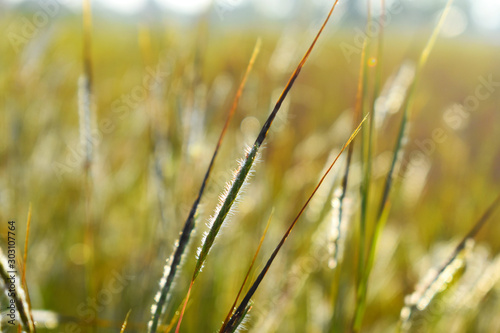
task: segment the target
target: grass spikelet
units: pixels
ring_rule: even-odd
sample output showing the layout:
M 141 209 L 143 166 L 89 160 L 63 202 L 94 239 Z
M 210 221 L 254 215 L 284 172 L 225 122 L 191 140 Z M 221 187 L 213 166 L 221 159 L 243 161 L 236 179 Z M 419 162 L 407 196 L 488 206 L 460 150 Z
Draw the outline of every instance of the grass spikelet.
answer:
M 197 264 L 195 270 L 194 280 L 202 269 L 205 259 L 209 252 L 222 225 L 221 219 L 227 223 L 227 217 L 231 215 L 235 208 L 241 196 L 253 173 L 253 169 L 255 162 L 259 160 L 259 151 L 254 145 L 252 148 L 248 147 L 245 154 L 246 158 L 239 161 L 239 166 L 234 172 L 234 177 L 232 181 L 226 184 L 226 186 L 219 198 L 219 203 L 217 206 L 214 214 L 207 223 L 209 231 L 204 234 L 202 241 L 203 246 L 199 247 L 197 251 Z M 235 188 L 239 189 L 236 192 Z
M 250 150 L 246 155 L 241 166 L 236 175 L 227 193 L 225 200 L 216 211 L 216 215 L 214 219 L 211 227 L 202 244 L 193 274 L 191 287 L 201 270 L 209 252 L 222 225 L 232 206 L 236 199 L 241 188 L 245 182 L 256 158 L 259 150 L 266 138 L 270 128 L 280 109 L 283 102 L 288 94 L 314 47 L 318 39 L 325 27 L 338 1 L 336 0 L 332 6 L 325 20 L 319 30 L 310 46 L 302 58 L 286 85 L 282 93 L 278 99 L 271 113 L 264 124 L 253 145 Z M 181 314 L 177 328 L 178 332 L 182 318 Z M 240 317 L 244 309 L 240 309 Z
M 405 330 L 411 327 L 411 319 L 416 310 L 423 311 L 429 304 L 436 295 L 446 289 L 456 274 L 465 264 L 464 256 L 468 248 L 472 248 L 475 237 L 493 213 L 500 203 L 500 194 L 456 247 L 451 255 L 439 269 L 434 269 L 430 271 L 427 278 L 422 281 L 416 289 L 416 291 L 405 299 L 405 305 L 401 311 L 400 322 L 401 328 Z
M 275 118 L 289 92 L 317 42 L 337 4 L 338 0 L 336 0 L 333 4 L 326 18 L 313 41 L 292 74 L 276 103 L 271 113 L 262 127 L 258 136 L 249 152 L 246 155 L 241 167 L 238 171 L 223 203 L 217 211 L 216 216 L 213 220 L 212 226 L 204 239 L 193 274 L 191 282 L 190 290 L 203 265 L 219 231 L 225 219 L 237 197 L 239 192 L 245 181 L 251 169 L 260 148 L 264 142 Z M 231 326 L 240 321 L 242 315 L 247 306 L 239 310 L 238 318 L 232 322 Z M 182 319 L 182 312 L 175 332 L 179 330 Z
M 21 280 L 17 273 L 9 270 L 8 267 L 9 267 L 7 259 L 0 249 L 0 278 L 2 279 L 4 291 L 9 298 L 13 299 L 23 327 L 25 331 L 29 333 L 36 332 L 34 322 L 30 312 L 30 308 L 27 300 L 25 291 L 20 282 Z M 11 277 L 14 276 L 15 281 L 14 284 L 16 292 L 10 292 L 9 290 L 12 283 Z
M 435 297 L 450 286 L 452 282 L 456 280 L 457 276 L 463 269 L 465 265 L 465 258 L 468 251 L 473 247 L 473 241 L 470 240 L 465 247 L 455 254 L 447 261 L 445 265 L 438 269 L 431 269 L 420 283 L 418 284 L 414 293 L 406 297 L 405 301 L 405 305 L 401 312 L 401 328 L 405 330 L 409 329 L 411 325 L 411 319 L 416 311 L 424 311 Z
M 261 40 L 258 38 L 245 73 L 236 94 L 222 130 L 210 162 L 201 185 L 198 195 L 193 204 L 187 218 L 180 236 L 176 242 L 174 251 L 172 255 L 168 260 L 164 268 L 164 273 L 160 283 L 160 289 L 155 297 L 155 303 L 152 307 L 152 318 L 148 325 L 148 332 L 155 333 L 161 317 L 164 313 L 168 300 L 169 293 L 178 269 L 190 239 L 192 233 L 195 227 L 195 222 L 199 204 L 204 192 L 216 158 L 229 124 L 232 119 L 237 107 L 249 74 L 260 50 Z
M 228 332 L 232 333 L 237 332 L 240 328 L 244 328 L 241 326 L 243 326 L 248 313 L 249 313 L 252 308 L 252 306 L 250 303 L 244 310 L 241 316 L 235 326 Z
M 235 312 L 228 323 L 225 330 L 221 332 L 230 332 L 236 328 L 247 308 L 251 298 L 256 291 L 269 269 L 271 265 L 293 229 L 299 219 L 300 218 L 317 191 L 337 161 L 340 156 L 356 136 L 360 130 L 365 120 L 367 119 L 368 115 L 367 115 L 358 126 L 344 145 L 336 157 L 332 162 L 314 189 L 285 233 L 268 260 L 265 266 L 261 271 Z
M 313 49 L 318 39 L 325 27 L 338 1 L 336 0 L 333 5 L 326 18 L 310 46 L 294 71 L 274 107 L 271 113 L 264 124 L 253 145 L 250 150 L 246 155 L 240 168 L 237 172 L 235 177 L 228 191 L 224 201 L 217 210 L 210 229 L 203 242 L 199 253 L 198 258 L 193 275 L 191 286 L 201 270 L 209 252 L 222 225 L 237 197 L 240 190 L 247 178 L 257 156 L 259 150 L 266 138 L 269 130 L 284 101 Z M 179 327 L 182 318 L 181 314 L 178 327 Z

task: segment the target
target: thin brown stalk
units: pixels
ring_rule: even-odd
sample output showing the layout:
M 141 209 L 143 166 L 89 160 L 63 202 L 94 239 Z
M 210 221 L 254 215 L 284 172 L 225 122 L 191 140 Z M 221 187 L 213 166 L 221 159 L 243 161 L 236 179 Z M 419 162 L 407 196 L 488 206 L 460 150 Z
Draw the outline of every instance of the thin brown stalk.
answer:
M 343 152 L 357 135 L 362 125 L 369 115 L 368 113 L 349 138 L 320 180 L 308 198 L 278 244 L 259 275 L 249 290 L 226 326 L 226 329 L 222 332 L 231 332 L 236 328 L 249 303 L 251 298 L 254 294 L 265 276 L 274 260 L 299 219 L 305 210 L 319 188 Z
M 264 124 L 252 147 L 246 156 L 236 174 L 233 181 L 229 186 L 224 200 L 217 209 L 215 216 L 212 221 L 210 230 L 204 239 L 203 244 L 199 251 L 198 260 L 195 267 L 191 281 L 191 286 L 200 272 L 211 248 L 222 225 L 233 204 L 238 196 L 241 188 L 246 181 L 259 150 L 266 138 L 269 130 L 283 102 L 288 94 L 314 47 L 319 37 L 324 29 L 336 6 L 339 0 L 336 0 L 332 6 L 326 18 L 310 46 L 289 79 L 273 110 Z M 178 325 L 179 328 L 183 314 L 181 314 Z
M 222 332 L 225 328 L 236 306 L 240 296 L 247 281 L 250 275 L 252 269 L 254 265 L 261 248 L 262 245 L 265 238 L 273 216 L 274 210 L 273 210 L 269 218 L 262 236 L 261 237 L 259 244 L 250 265 L 243 281 L 235 299 L 226 317 L 224 322 L 219 331 L 220 332 Z
M 232 106 L 228 114 L 224 125 L 216 145 L 215 149 L 201 185 L 198 195 L 193 204 L 178 241 L 177 246 L 168 263 L 169 267 L 165 272 L 164 281 L 158 294 L 158 300 L 149 325 L 149 332 L 156 332 L 159 321 L 166 305 L 171 286 L 176 275 L 178 267 L 182 261 L 182 257 L 189 242 L 192 232 L 195 227 L 195 220 L 199 204 L 205 189 L 221 144 L 236 110 L 247 80 L 259 52 L 262 40 L 258 39 L 255 46 L 245 73 L 236 93 Z
M 121 327 L 120 333 L 124 333 L 125 330 L 127 326 L 129 316 L 131 312 L 131 308 L 127 313 L 124 321 Z
M 26 287 L 26 270 L 27 264 L 28 248 L 29 234 L 31 221 L 32 211 L 32 207 L 31 202 L 29 205 L 27 221 L 27 227 L 25 239 L 24 250 L 23 259 L 23 263 L 22 268 L 23 266 L 22 277 L 22 282 L 25 287 Z

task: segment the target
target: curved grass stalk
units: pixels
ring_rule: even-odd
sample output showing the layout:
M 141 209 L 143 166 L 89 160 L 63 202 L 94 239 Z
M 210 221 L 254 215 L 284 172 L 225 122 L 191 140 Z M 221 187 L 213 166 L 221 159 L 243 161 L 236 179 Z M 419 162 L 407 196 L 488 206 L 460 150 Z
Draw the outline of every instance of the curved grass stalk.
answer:
M 257 137 L 253 145 L 250 150 L 246 155 L 232 182 L 229 186 L 226 194 L 224 200 L 217 209 L 214 217 L 211 222 L 211 226 L 209 232 L 205 237 L 199 250 L 198 259 L 193 274 L 188 295 L 193 284 L 201 270 L 218 233 L 223 223 L 237 198 L 240 191 L 248 176 L 253 165 L 259 150 L 266 138 L 269 130 L 282 104 L 300 73 L 302 69 L 333 12 L 338 0 L 335 0 L 326 18 L 307 51 L 292 74 L 283 91 Z M 184 311 L 183 310 L 180 316 L 176 331 L 179 331 Z M 187 297 L 185 304 L 187 304 L 189 297 Z
M 220 332 L 222 332 L 226 326 L 237 304 L 239 298 L 247 281 L 250 276 L 251 271 L 254 265 L 261 248 L 269 227 L 270 225 L 271 220 L 274 213 L 274 209 L 273 209 L 269 218 L 266 226 L 256 251 L 249 267 L 239 290 L 233 304 L 232 304 L 231 308 L 228 313 L 224 322 L 219 331 Z
M 408 119 L 410 111 L 413 106 L 414 96 L 420 73 L 425 65 L 436 41 L 439 33 L 452 4 L 453 0 L 448 0 L 439 20 L 421 54 L 413 81 L 409 89 L 407 97 L 403 106 L 403 113 L 398 134 L 395 145 L 393 157 L 389 171 L 386 178 L 381 201 L 376 217 L 374 233 L 368 251 L 367 259 L 360 283 L 358 289 L 358 298 L 355 316 L 353 323 L 353 331 L 360 331 L 366 306 L 367 284 L 374 261 L 378 239 L 387 219 L 390 205 L 389 196 L 392 186 L 394 173 L 400 152 L 402 148 L 403 139 L 406 134 Z
M 176 243 L 176 247 L 173 254 L 168 260 L 164 270 L 164 274 L 160 283 L 160 290 L 155 298 L 156 302 L 152 308 L 152 318 L 148 325 L 148 332 L 153 333 L 157 331 L 160 319 L 164 312 L 167 305 L 167 301 L 170 291 L 172 285 L 183 256 L 189 242 L 191 234 L 195 227 L 195 222 L 199 204 L 212 170 L 213 166 L 229 124 L 232 119 L 243 91 L 245 85 L 249 74 L 260 50 L 261 40 L 258 38 L 245 73 L 235 96 L 234 100 L 219 138 L 208 168 L 206 172 L 196 199 L 193 204 L 178 241 Z
M 252 296 L 253 296 L 269 269 L 277 255 L 299 219 L 305 210 L 319 188 L 337 161 L 340 156 L 356 136 L 361 128 L 362 125 L 369 115 L 367 115 L 358 126 L 347 141 L 322 177 L 293 221 L 285 233 L 268 260 L 265 266 L 261 271 L 235 312 L 229 321 L 225 329 L 225 330 L 220 333 L 232 332 L 236 329 L 245 314 Z

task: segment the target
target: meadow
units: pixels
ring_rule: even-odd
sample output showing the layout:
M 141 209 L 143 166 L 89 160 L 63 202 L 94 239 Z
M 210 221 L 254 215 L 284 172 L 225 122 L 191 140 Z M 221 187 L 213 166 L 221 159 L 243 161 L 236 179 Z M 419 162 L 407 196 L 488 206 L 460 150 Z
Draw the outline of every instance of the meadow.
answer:
M 318 32 L 329 10 L 327 6 L 319 21 L 306 15 L 293 22 L 265 22 L 251 27 L 223 25 L 211 14 L 186 22 L 174 20 L 122 19 L 95 12 L 58 13 L 39 26 L 33 20 L 35 11 L 7 10 L 0 13 L 0 214 L 3 256 L 7 256 L 9 221 L 15 221 L 18 288 L 26 290 L 25 317 L 17 315 L 15 326 L 8 324 L 7 307 L 12 297 L 2 294 L 2 332 L 30 331 L 30 319 L 39 332 L 176 332 L 230 332 L 241 318 L 241 332 L 500 332 L 500 215 L 496 213 L 500 184 L 500 45 L 470 34 L 452 38 L 440 36 L 435 19 L 418 28 L 387 24 L 375 34 L 359 34 L 367 27 L 336 19 L 335 10 L 284 99 L 283 91 Z M 172 256 L 179 244 L 185 248 L 167 294 L 164 287 L 171 270 Z M 265 269 L 269 269 L 241 313 L 235 310 Z M 269 267 L 265 264 L 294 220 L 293 228 Z M 192 233 L 188 242 L 178 239 L 192 211 Z M 199 202 L 195 204 L 218 142 L 220 146 Z M 235 197 L 224 195 L 225 187 L 234 179 Z M 234 105 L 234 114 L 221 141 L 219 137 Z M 233 304 L 243 281 L 247 280 L 234 310 Z M 274 118 L 265 122 L 283 96 Z M 338 155 L 338 160 L 325 178 L 321 178 Z M 163 302 L 154 321 L 158 298 Z M 209 220 L 221 229 L 208 228 Z M 364 117 L 359 133 L 352 136 Z

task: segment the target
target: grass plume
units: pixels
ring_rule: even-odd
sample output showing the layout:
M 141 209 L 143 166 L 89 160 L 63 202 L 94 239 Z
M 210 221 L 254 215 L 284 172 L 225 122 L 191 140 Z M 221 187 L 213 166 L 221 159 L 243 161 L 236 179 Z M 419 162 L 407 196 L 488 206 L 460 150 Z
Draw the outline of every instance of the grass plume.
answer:
M 190 289 L 201 270 L 209 252 L 222 225 L 226 217 L 230 211 L 239 193 L 247 178 L 256 158 L 260 148 L 266 139 L 268 132 L 282 104 L 300 73 L 315 45 L 318 39 L 329 20 L 338 1 L 336 0 L 332 6 L 325 20 L 319 30 L 310 46 L 294 71 L 274 107 L 274 108 L 264 124 L 253 145 L 245 157 L 231 184 L 228 188 L 225 198 L 221 205 L 216 209 L 216 213 L 211 223 L 211 227 L 208 233 L 204 238 L 203 243 L 199 252 L 198 257 L 191 282 Z M 177 330 L 178 332 L 182 318 L 181 314 Z
M 201 185 L 198 195 L 193 204 L 185 223 L 179 239 L 176 243 L 176 246 L 172 255 L 168 260 L 164 270 L 164 274 L 160 284 L 160 289 L 155 299 L 155 303 L 152 308 L 152 318 L 148 326 L 148 331 L 152 333 L 156 332 L 161 317 L 165 310 L 168 296 L 179 266 L 188 244 L 192 233 L 195 227 L 195 222 L 199 204 L 204 192 L 216 158 L 224 137 L 238 105 L 249 74 L 260 50 L 261 40 L 258 39 L 253 51 L 245 73 L 236 93 L 232 106 L 228 114 L 224 125 L 218 140 L 213 154 Z

